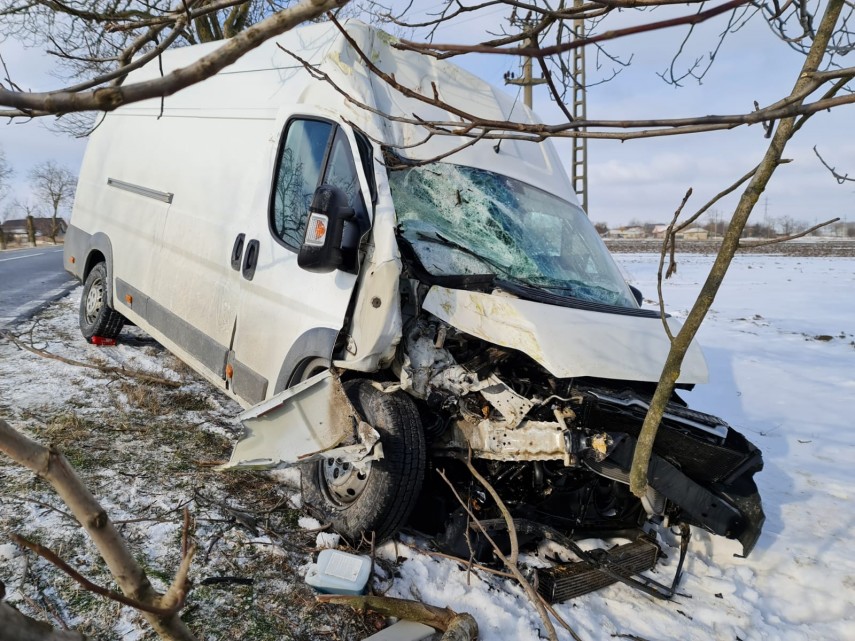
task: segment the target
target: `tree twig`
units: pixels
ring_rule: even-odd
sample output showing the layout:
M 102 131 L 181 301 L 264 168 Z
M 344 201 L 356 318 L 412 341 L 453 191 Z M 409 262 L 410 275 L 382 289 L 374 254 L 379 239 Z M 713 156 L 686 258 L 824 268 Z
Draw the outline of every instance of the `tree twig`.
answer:
M 13 532 L 9 537 L 15 543 L 30 550 L 51 563 L 64 572 L 87 590 L 106 598 L 142 611 L 165 617 L 175 614 L 183 605 L 183 601 L 170 608 L 162 608 L 131 598 L 98 585 L 83 576 L 47 547 L 27 539 Z
M 815 154 L 818 158 L 824 167 L 829 170 L 829 171 L 838 183 L 839 184 L 843 184 L 848 181 L 855 182 L 855 177 L 849 177 L 848 173 L 846 174 L 841 174 L 836 171 L 836 168 L 830 166 L 819 153 L 816 146 L 814 146 L 813 150 Z

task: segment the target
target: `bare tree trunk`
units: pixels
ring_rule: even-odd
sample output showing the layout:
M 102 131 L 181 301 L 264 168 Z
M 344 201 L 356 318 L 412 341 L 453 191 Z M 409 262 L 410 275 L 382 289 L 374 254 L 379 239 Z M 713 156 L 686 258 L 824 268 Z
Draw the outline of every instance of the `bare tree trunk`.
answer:
M 784 148 L 796 129 L 796 117 L 788 117 L 780 121 L 764 157 L 742 195 L 723 238 L 722 243 L 711 270 L 680 332 L 673 338 L 666 362 L 641 431 L 635 451 L 630 475 L 631 489 L 636 496 L 644 496 L 647 488 L 647 475 L 649 462 L 657 432 L 667 404 L 671 398 L 686 351 L 710 308 L 735 254 L 739 246 L 739 240 L 751 213 L 781 160 Z M 830 0 L 800 74 L 790 95 L 792 103 L 801 104 L 807 99 L 805 89 L 810 85 L 812 76 L 821 64 L 845 0 Z
M 51 448 L 46 448 L 24 436 L 0 419 L 0 451 L 50 483 L 91 538 L 123 593 L 136 601 L 163 608 L 169 608 L 175 604 L 172 588 L 165 597 L 153 589 L 144 571 L 135 560 L 129 548 L 103 509 L 61 454 Z M 181 620 L 177 613 L 165 616 L 141 612 L 160 638 L 177 641 L 195 641 L 195 637 Z
M 7 248 L 7 242 L 5 230 L 4 232 L 1 225 L 0 227 L 0 250 L 6 250 Z
M 85 637 L 79 632 L 58 630 L 46 623 L 31 618 L 23 614 L 7 603 L 0 602 L 0 629 L 3 641 L 85 641 Z
M 34 220 L 32 215 L 27 215 L 26 222 L 27 220 L 27 233 L 28 239 L 32 246 L 36 248 L 36 240 L 35 233 Z
M 58 213 L 58 204 L 55 204 L 53 213 L 51 221 L 50 234 L 50 239 L 55 246 L 57 244 L 56 237 L 58 233 L 58 223 L 57 219 Z

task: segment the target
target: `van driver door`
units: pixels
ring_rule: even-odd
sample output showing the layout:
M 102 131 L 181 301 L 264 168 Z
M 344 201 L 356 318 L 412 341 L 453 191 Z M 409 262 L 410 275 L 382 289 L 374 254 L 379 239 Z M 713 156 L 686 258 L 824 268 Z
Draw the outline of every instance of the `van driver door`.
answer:
M 234 339 L 227 369 L 234 393 L 247 405 L 254 405 L 282 390 L 292 372 L 282 370 L 294 364 L 294 354 L 313 353 L 316 357 L 330 358 L 333 338 L 342 328 L 358 274 L 340 270 L 327 273 L 311 273 L 298 267 L 297 258 L 303 239 L 312 196 L 320 184 L 331 184 L 343 190 L 365 229 L 370 225 L 367 204 L 371 204 L 371 196 L 355 133 L 349 128 L 327 118 L 295 115 L 286 122 L 278 149 L 269 203 L 266 210 L 256 210 L 247 225 L 241 268 L 241 291 Z

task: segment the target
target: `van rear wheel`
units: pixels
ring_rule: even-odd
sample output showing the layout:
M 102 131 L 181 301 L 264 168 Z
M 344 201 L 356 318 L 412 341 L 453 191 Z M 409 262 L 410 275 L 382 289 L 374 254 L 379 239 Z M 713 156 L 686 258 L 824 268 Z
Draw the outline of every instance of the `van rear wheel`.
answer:
M 347 462 L 324 459 L 304 466 L 302 470 L 302 484 L 303 500 L 310 512 L 323 521 L 331 523 L 334 530 L 358 547 L 363 538 L 370 539 L 373 531 L 376 542 L 389 538 L 405 523 L 418 499 L 424 477 L 426 450 L 423 432 L 417 409 L 411 399 L 402 392 L 386 393 L 376 390 L 368 380 L 357 380 L 345 383 L 345 390 L 358 413 L 379 432 L 384 454 L 382 459 L 368 463 L 360 469 Z
M 99 262 L 92 268 L 85 281 L 79 309 L 79 323 L 82 334 L 87 341 L 91 341 L 93 336 L 100 336 L 106 338 L 115 338 L 120 333 L 125 321 L 124 317 L 109 306 L 108 301 L 108 282 L 106 266 L 104 262 Z

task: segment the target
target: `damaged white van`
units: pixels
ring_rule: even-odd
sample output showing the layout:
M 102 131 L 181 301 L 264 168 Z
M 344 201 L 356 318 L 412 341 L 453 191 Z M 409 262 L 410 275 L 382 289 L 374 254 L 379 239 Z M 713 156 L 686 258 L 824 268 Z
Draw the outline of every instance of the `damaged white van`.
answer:
M 467 555 L 473 540 L 464 511 L 435 471 L 442 468 L 461 496 L 492 527 L 503 528 L 496 506 L 462 464 L 469 455 L 510 508 L 526 538 L 624 535 L 650 541 L 656 525 L 691 524 L 740 541 L 746 554 L 754 547 L 764 519 L 753 475 L 762 468 L 761 452 L 719 418 L 690 410 L 675 394 L 657 438 L 647 498 L 639 501 L 628 490 L 628 471 L 636 438 L 669 346 L 657 312 L 640 308 L 640 295 L 627 285 L 578 202 L 551 142 L 484 141 L 429 134 L 415 121 L 448 122 L 458 117 L 396 91 L 368 69 L 366 59 L 413 90 L 487 119 L 533 119 L 529 111 L 478 78 L 446 62 L 396 49 L 390 35 L 351 20 L 343 33 L 329 22 L 298 29 L 260 47 L 209 80 L 163 99 L 130 105 L 105 115 L 89 141 L 65 246 L 66 267 L 85 283 L 79 318 L 84 337 L 116 337 L 127 319 L 145 330 L 244 407 L 245 434 L 232 455 L 231 467 L 275 467 L 301 463 L 305 503 L 355 543 L 367 532 L 385 538 L 407 523 L 434 534 L 444 547 Z M 700 349 L 693 345 L 682 368 L 681 389 L 706 381 L 707 370 Z M 162 58 L 165 75 L 212 50 L 214 43 L 171 51 Z M 161 74 L 157 63 L 132 74 L 129 83 Z

